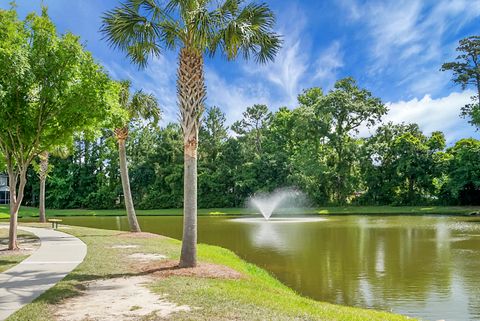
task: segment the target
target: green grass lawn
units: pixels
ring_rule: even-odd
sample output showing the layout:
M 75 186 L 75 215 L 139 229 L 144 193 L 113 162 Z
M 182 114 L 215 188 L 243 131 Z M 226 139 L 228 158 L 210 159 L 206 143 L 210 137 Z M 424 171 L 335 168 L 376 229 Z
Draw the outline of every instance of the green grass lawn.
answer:
M 406 317 L 385 312 L 341 306 L 316 301 L 302 297 L 256 266 L 243 261 L 231 251 L 216 246 L 199 245 L 199 257 L 201 261 L 224 265 L 242 273 L 245 277 L 241 279 L 218 279 L 178 276 L 172 276 L 152 280 L 148 286 L 152 291 L 166 296 L 169 301 L 196 307 L 192 311 L 175 313 L 167 320 L 209 320 L 213 321 L 228 320 L 337 320 L 345 321 L 354 320 L 411 320 Z M 128 260 L 127 255 L 138 252 L 163 254 L 176 261 L 180 252 L 180 241 L 161 236 L 153 238 L 132 238 L 122 232 L 78 227 L 71 227 L 63 231 L 75 235 L 87 244 L 88 252 L 85 261 L 64 279 L 51 289 L 7 319 L 9 321 L 43 321 L 54 319 L 56 308 L 65 299 L 79 295 L 86 282 L 99 279 L 134 276 L 139 274 L 132 262 Z M 112 245 L 138 245 L 136 249 L 112 249 Z M 148 316 L 140 320 L 166 320 Z
M 462 215 L 470 213 L 474 211 L 480 211 L 480 206 L 380 206 L 346 206 L 342 207 L 326 207 L 307 209 L 304 212 L 326 215 L 333 214 L 337 215 L 342 214 L 370 214 L 374 215 L 383 214 L 399 214 L 418 215 L 427 214 Z M 66 216 L 118 216 L 127 215 L 124 209 L 99 210 L 79 209 L 47 209 L 47 216 L 53 217 Z M 209 209 L 198 209 L 198 215 L 237 215 L 254 214 L 252 211 L 244 208 L 213 208 Z M 182 215 L 182 209 L 154 209 L 150 210 L 136 210 L 138 216 L 162 216 L 171 215 L 175 216 Z M 22 206 L 19 213 L 19 217 L 38 217 L 38 209 L 36 208 Z M 0 205 L 0 219 L 4 218 L 8 218 L 8 206 L 4 205 Z

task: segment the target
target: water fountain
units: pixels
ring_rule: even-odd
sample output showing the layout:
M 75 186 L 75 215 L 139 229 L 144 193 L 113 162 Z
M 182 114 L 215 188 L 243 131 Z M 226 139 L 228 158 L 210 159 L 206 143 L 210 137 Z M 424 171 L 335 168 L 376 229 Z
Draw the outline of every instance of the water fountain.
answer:
M 250 198 L 248 201 L 248 207 L 253 211 L 258 211 L 262 214 L 263 218 L 252 218 L 252 217 L 236 219 L 236 221 L 240 221 L 250 223 L 290 223 L 312 221 L 319 221 L 325 219 L 315 216 L 301 217 L 305 213 L 304 209 L 307 204 L 307 199 L 304 193 L 296 189 L 288 188 L 278 189 L 271 193 L 258 193 Z M 283 215 L 279 217 L 271 217 L 274 213 Z
M 259 195 L 251 197 L 249 201 L 249 206 L 258 209 L 265 219 L 265 220 L 269 220 L 274 210 L 280 205 L 285 202 L 290 198 L 297 196 L 300 194 L 299 192 L 294 190 L 287 189 L 285 190 L 279 190 L 274 192 L 270 194 Z
M 251 217 L 253 216 L 232 219 L 232 222 L 237 222 L 259 224 L 263 226 L 270 231 L 273 223 L 302 223 L 323 221 L 327 219 L 317 216 L 319 215 L 305 215 L 309 211 L 305 209 L 308 207 L 308 203 L 306 195 L 297 189 L 291 188 L 284 188 L 275 190 L 271 193 L 257 193 L 248 199 L 247 206 L 254 212 L 258 211 L 263 217 Z M 270 233 L 262 233 L 266 234 Z

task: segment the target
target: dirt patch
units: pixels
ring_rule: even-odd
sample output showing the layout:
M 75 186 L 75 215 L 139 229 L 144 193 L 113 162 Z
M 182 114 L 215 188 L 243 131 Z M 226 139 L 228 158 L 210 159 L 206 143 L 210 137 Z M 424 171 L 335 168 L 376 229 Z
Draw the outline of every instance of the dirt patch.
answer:
M 127 249 L 138 248 L 138 245 L 113 245 L 115 246 L 111 246 L 110 248 L 115 249 Z
M 165 255 L 157 254 L 137 253 L 133 253 L 135 254 L 128 255 L 128 258 L 137 261 L 144 262 L 148 262 L 166 259 L 167 258 Z
M 131 232 L 123 232 L 125 233 L 120 233 L 116 235 L 120 237 L 133 238 L 160 238 L 161 236 L 156 234 L 145 232 L 139 232 L 135 233 Z
M 158 277 L 183 276 L 194 277 L 209 278 L 232 279 L 239 279 L 244 278 L 244 275 L 237 271 L 225 266 L 209 263 L 199 263 L 195 268 L 180 268 L 178 265 L 178 261 L 168 260 L 158 262 L 141 265 L 139 267 L 140 271 Z
M 164 318 L 169 316 L 174 313 L 181 311 L 191 311 L 190 307 L 183 305 L 178 305 L 165 299 L 165 298 L 151 292 L 145 285 L 152 282 L 151 278 L 143 276 L 137 276 L 126 278 L 118 278 L 94 281 L 87 283 L 79 296 L 68 299 L 58 306 L 55 315 L 58 321 L 74 321 L 91 320 L 114 321 L 122 320 L 129 321 L 137 320 L 141 317 L 149 315 L 153 315 Z

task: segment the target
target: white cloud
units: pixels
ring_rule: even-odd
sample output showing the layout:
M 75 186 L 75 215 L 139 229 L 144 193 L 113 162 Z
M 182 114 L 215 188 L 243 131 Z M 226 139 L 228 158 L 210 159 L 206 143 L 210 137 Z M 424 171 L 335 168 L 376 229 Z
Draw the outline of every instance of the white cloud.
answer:
M 392 52 L 401 47 L 417 43 L 420 34 L 416 28 L 418 18 L 420 14 L 421 8 L 419 1 L 402 2 L 392 1 L 390 2 L 370 3 L 365 9 L 368 13 L 369 18 L 368 21 L 371 35 L 374 39 L 374 46 L 372 46 L 372 51 L 374 56 L 380 63 L 384 64 L 388 59 Z
M 445 134 L 447 142 L 450 144 L 461 138 L 468 137 L 478 137 L 479 133 L 475 132 L 475 128 L 468 124 L 467 120 L 460 117 L 461 107 L 470 102 L 470 98 L 474 93 L 470 89 L 462 92 L 454 92 L 446 96 L 433 99 L 429 94 L 420 99 L 416 98 L 406 101 L 391 102 L 387 103 L 389 110 L 388 114 L 383 119 L 383 123 L 392 122 L 396 124 L 403 123 L 414 123 L 418 124 L 423 132 L 428 135 L 435 131 L 441 131 Z M 375 128 L 369 129 L 363 127 L 359 135 L 365 137 L 375 133 Z

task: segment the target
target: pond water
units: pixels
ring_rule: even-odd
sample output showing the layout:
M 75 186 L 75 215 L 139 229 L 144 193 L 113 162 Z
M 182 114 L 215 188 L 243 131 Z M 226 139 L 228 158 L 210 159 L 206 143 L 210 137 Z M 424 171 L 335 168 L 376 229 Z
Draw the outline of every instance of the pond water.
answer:
M 285 284 L 304 295 L 318 300 L 347 305 L 386 310 L 427 320 L 480 320 L 480 219 L 468 217 L 423 216 L 331 216 L 323 220 L 276 222 L 225 217 L 199 217 L 199 242 L 226 247 L 237 253 L 240 257 L 269 271 Z M 157 233 L 180 239 L 182 231 L 182 217 L 138 217 L 144 231 Z M 110 229 L 128 230 L 126 217 L 64 217 L 63 222 L 67 224 Z

